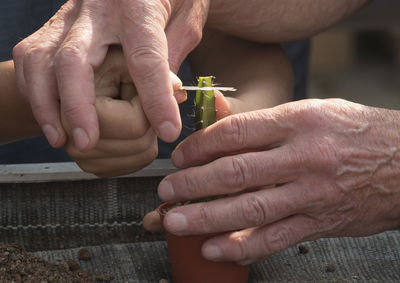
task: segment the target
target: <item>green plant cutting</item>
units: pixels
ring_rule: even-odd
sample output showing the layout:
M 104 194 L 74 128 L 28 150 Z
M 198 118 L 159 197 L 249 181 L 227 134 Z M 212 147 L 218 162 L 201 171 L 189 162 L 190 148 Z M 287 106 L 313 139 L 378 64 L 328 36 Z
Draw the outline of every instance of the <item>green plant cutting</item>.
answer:
M 203 129 L 216 122 L 216 116 L 215 99 L 214 90 L 197 90 L 195 98 L 195 123 L 196 131 Z M 200 88 L 209 87 L 213 87 L 213 82 L 214 76 L 206 76 L 204 77 L 199 77 L 198 82 L 198 87 Z

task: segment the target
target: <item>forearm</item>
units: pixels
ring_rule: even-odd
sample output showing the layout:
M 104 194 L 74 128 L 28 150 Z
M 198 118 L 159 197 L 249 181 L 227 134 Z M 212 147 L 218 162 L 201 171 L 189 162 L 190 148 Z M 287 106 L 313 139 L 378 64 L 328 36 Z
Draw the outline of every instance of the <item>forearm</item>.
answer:
M 281 42 L 310 37 L 319 32 L 325 30 L 343 19 L 351 15 L 371 0 L 339 0 L 335 1 L 327 0 L 289 0 L 285 1 L 277 0 L 239 0 L 235 1 L 213 0 L 211 3 L 207 24 L 208 26 L 233 35 L 241 37 L 245 39 L 263 42 Z
M 210 30 L 205 30 L 203 39 L 199 46 L 192 53 L 190 57 L 191 66 L 193 71 L 196 75 L 205 75 L 207 74 L 216 76 L 216 83 L 220 83 L 226 86 L 232 86 L 238 89 L 238 92 L 224 93 L 230 101 L 232 112 L 236 113 L 271 107 L 291 100 L 293 96 L 293 76 L 291 66 L 289 60 L 283 52 L 279 45 L 269 44 L 260 44 L 243 40 L 217 32 Z
M 40 129 L 33 116 L 29 105 L 20 95 L 18 91 L 14 69 L 14 65 L 12 61 L 0 62 L 0 140 L 0 144 L 27 137 L 37 135 L 41 133 Z

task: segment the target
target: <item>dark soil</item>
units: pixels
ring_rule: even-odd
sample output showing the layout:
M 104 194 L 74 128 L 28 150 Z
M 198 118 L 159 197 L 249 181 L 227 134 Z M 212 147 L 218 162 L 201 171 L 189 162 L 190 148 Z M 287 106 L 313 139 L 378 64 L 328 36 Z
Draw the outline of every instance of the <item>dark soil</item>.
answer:
M 110 279 L 100 278 L 94 278 L 93 275 L 87 272 L 83 271 L 77 262 L 73 260 L 67 260 L 66 262 L 58 264 L 52 264 L 40 258 L 33 256 L 26 251 L 23 246 L 17 243 L 13 243 L 9 244 L 5 243 L 0 243 L 0 282 L 50 282 L 66 283 L 75 282 L 84 282 L 86 283 L 104 281 L 102 282 L 110 282 Z

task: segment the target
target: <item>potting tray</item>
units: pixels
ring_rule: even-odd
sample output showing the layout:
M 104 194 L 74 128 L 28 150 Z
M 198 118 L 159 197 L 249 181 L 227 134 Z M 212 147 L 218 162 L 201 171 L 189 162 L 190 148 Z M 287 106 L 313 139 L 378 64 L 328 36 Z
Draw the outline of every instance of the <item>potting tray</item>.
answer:
M 96 275 L 115 276 L 114 282 L 158 282 L 163 278 L 172 282 L 166 244 L 163 235 L 147 233 L 142 227 L 141 222 L 143 215 L 158 206 L 160 202 L 156 194 L 157 186 L 162 177 L 175 170 L 168 160 L 157 160 L 151 165 L 138 173 L 116 179 L 96 179 L 92 175 L 81 172 L 74 163 L 19 165 L 0 166 L 0 242 L 18 242 L 23 244 L 28 251 L 53 263 L 59 263 L 60 259 L 76 259 L 82 268 Z M 249 282 L 400 282 L 400 231 L 394 230 L 372 236 L 361 238 L 333 238 L 304 243 L 308 248 L 308 253 L 299 253 L 298 245 L 270 257 L 266 261 L 252 265 Z M 80 247 L 86 247 L 90 250 L 92 257 L 90 261 L 79 261 L 76 256 Z

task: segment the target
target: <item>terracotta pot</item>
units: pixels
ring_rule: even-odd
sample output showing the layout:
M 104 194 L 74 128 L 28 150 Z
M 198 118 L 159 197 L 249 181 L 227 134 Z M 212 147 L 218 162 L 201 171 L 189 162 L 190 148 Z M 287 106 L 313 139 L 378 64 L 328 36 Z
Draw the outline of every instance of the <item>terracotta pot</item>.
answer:
M 201 248 L 203 243 L 209 238 L 216 235 L 177 236 L 166 232 L 166 235 L 170 260 L 172 268 L 173 282 L 178 283 L 243 283 L 248 282 L 250 266 L 243 266 L 230 262 L 214 262 L 206 260 L 201 254 Z M 165 203 L 157 208 L 157 210 L 163 223 L 165 213 L 172 205 Z

